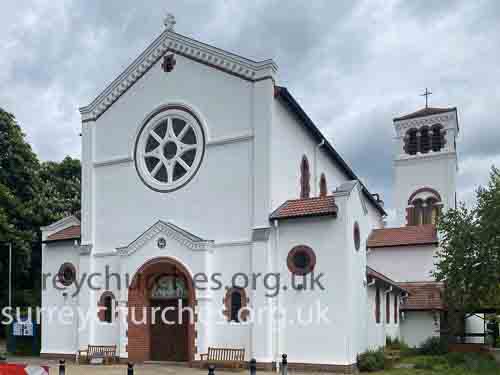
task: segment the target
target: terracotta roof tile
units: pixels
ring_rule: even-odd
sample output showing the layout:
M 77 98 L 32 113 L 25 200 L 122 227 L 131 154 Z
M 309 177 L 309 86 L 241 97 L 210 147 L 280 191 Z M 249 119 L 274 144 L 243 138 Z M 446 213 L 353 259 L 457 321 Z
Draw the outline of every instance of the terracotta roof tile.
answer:
M 407 283 L 400 283 L 401 287 L 405 288 L 409 293 L 409 295 L 400 306 L 401 311 L 411 311 L 440 310 L 444 310 L 445 307 L 443 299 L 444 285 L 438 282 L 411 282 Z
M 452 111 L 456 111 L 456 107 L 445 108 L 427 107 L 406 115 L 401 116 L 393 119 L 393 121 L 400 121 L 415 118 L 421 117 L 438 114 L 450 112 Z
M 68 227 L 52 234 L 48 236 L 45 242 L 49 242 L 65 240 L 80 239 L 81 235 L 81 229 L 80 225 L 74 225 L 69 227 Z
M 320 197 L 290 200 L 287 201 L 279 207 L 270 215 L 270 219 L 283 219 L 304 217 L 313 216 L 336 216 L 338 209 L 333 196 L 327 196 L 325 197 Z
M 368 266 L 366 266 L 366 273 L 368 281 L 371 281 L 368 279 L 374 279 L 374 278 L 386 283 L 386 284 L 391 285 L 405 292 L 408 292 L 400 284 L 394 281 L 388 277 L 381 273 Z
M 372 231 L 368 239 L 367 247 L 372 248 L 382 247 L 403 246 L 437 244 L 438 243 L 437 232 L 435 226 L 428 224 L 430 225 L 411 226 L 392 228 L 376 229 Z

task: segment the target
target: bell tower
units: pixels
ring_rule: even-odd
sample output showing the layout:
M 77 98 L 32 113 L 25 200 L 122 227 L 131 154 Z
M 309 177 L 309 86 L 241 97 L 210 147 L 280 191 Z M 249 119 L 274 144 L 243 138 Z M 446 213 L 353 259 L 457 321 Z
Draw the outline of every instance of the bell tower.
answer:
M 444 210 L 455 207 L 456 201 L 456 179 L 458 164 L 457 158 L 456 141 L 459 131 L 457 111 L 456 107 L 448 108 L 439 108 L 427 107 L 427 95 L 431 94 L 426 91 L 426 107 L 410 114 L 399 117 L 393 119 L 396 136 L 396 148 L 394 158 L 396 226 L 433 224 L 440 213 Z

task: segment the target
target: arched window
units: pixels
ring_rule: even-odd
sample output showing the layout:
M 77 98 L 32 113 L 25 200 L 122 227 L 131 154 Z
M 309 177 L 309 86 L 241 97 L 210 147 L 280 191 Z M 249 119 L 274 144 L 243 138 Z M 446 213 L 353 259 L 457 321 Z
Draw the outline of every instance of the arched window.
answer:
M 433 197 L 431 197 L 426 200 L 426 207 L 424 218 L 424 224 L 432 224 L 436 225 L 437 223 L 438 218 L 440 214 L 440 206 L 438 203 L 437 199 Z
M 387 293 L 386 296 L 386 323 L 389 324 L 390 324 L 390 293 Z
M 399 316 L 398 307 L 398 298 L 396 295 L 394 298 L 394 323 L 397 324 L 398 322 L 398 314 Z
M 408 202 L 409 205 L 408 210 L 408 225 L 436 224 L 441 211 L 441 198 L 438 192 L 433 189 L 425 187 L 417 190 L 411 196 Z
M 360 228 L 358 223 L 357 220 L 354 224 L 353 233 L 354 245 L 357 252 L 360 248 L 361 241 L 360 236 Z
M 414 155 L 416 154 L 418 150 L 417 131 L 418 130 L 411 128 L 413 129 L 409 129 L 406 133 L 405 140 L 405 152 L 410 155 Z
M 421 199 L 417 199 L 413 201 L 413 214 L 411 220 L 410 225 L 421 225 L 423 224 L 423 220 L 424 212 L 423 214 L 424 208 L 424 204 L 422 200 Z
M 248 314 L 247 303 L 249 302 L 246 296 L 245 289 L 237 287 L 233 287 L 227 291 L 223 302 L 225 306 L 224 314 L 229 322 L 233 322 L 238 323 L 243 322 L 247 320 Z
M 99 308 L 98 315 L 99 320 L 102 322 L 112 323 L 113 319 L 113 310 L 114 312 L 113 306 L 115 299 L 113 292 L 105 291 L 101 296 L 98 305 Z
M 431 148 L 431 139 L 429 129 L 428 127 L 422 127 L 420 130 L 420 147 L 419 151 L 424 154 L 429 152 Z
M 432 126 L 431 131 L 432 136 L 431 137 L 432 149 L 435 153 L 439 151 L 443 148 L 445 141 L 444 137 L 444 133 L 442 125 L 438 124 Z
M 310 174 L 309 163 L 307 157 L 303 155 L 300 167 L 300 182 L 301 188 L 300 197 L 301 199 L 305 199 L 310 197 Z
M 240 311 L 242 307 L 242 294 L 237 291 L 233 291 L 231 294 L 231 308 L 230 321 L 238 322 L 240 321 L 239 314 Z
M 322 197 L 326 197 L 327 195 L 327 184 L 326 177 L 324 173 L 322 173 L 320 178 L 319 189 L 319 196 Z

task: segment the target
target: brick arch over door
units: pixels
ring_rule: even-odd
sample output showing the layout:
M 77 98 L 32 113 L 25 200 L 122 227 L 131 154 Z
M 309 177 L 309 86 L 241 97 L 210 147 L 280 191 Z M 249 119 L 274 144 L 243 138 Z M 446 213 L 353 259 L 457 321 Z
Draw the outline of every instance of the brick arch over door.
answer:
M 412 193 L 408 200 L 408 205 L 411 205 L 412 203 L 414 198 L 419 194 L 424 192 L 428 192 L 435 196 L 438 202 L 441 202 L 442 200 L 440 195 L 436 190 L 429 187 L 424 187 L 418 189 Z
M 188 291 L 188 306 L 194 311 L 196 304 L 195 290 L 192 277 L 190 273 L 184 265 L 175 259 L 168 257 L 159 257 L 150 260 L 143 264 L 135 274 L 130 285 L 128 292 L 128 343 L 127 347 L 128 359 L 135 362 L 143 362 L 151 359 L 151 330 L 150 313 L 145 320 L 146 324 L 143 324 L 142 308 L 145 306 L 149 314 L 151 306 L 150 295 L 150 290 L 160 275 L 171 272 L 175 272 L 184 277 Z M 195 340 L 196 334 L 195 325 L 190 322 L 187 329 L 187 345 L 188 361 L 192 362 L 196 353 Z M 139 324 L 134 324 L 131 319 L 132 309 L 135 309 L 134 321 Z M 195 313 L 193 323 L 196 323 L 197 317 Z

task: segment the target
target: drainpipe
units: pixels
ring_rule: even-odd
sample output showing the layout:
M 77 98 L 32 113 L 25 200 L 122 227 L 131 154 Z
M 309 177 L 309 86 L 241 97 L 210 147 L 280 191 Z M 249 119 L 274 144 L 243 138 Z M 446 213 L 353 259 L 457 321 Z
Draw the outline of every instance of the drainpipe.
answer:
M 273 315 L 275 330 L 275 338 L 274 336 L 275 344 L 275 351 L 274 355 L 276 364 L 276 372 L 278 373 L 280 370 L 280 322 L 278 318 L 279 314 L 277 313 L 280 308 L 280 295 L 281 291 L 280 290 L 276 296 L 274 316 Z M 278 269 L 279 247 L 279 221 L 275 219 L 273 223 L 275 230 L 275 252 L 274 256 L 275 264 L 275 271 L 279 270 Z
M 317 158 L 318 160 L 317 154 L 320 148 L 325 144 L 325 140 L 323 138 L 320 143 L 316 145 L 314 153 L 314 195 L 315 197 L 318 196 L 318 182 L 317 175 L 318 171 L 317 164 Z

